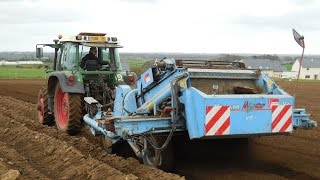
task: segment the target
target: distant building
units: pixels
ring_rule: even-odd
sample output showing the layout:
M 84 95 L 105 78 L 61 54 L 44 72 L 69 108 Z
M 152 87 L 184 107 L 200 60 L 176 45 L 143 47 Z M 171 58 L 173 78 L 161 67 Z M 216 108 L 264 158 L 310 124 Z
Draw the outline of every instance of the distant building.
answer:
M 3 60 L 1 60 L 0 65 L 4 66 L 11 65 L 19 65 L 15 62 Z
M 320 59 L 308 58 L 304 58 L 302 61 L 302 62 L 299 79 L 307 79 L 320 80 Z M 300 59 L 297 59 L 294 63 L 291 71 L 295 72 L 298 74 L 300 63 Z
M 8 66 L 21 65 L 41 65 L 44 63 L 40 61 L 11 61 L 1 60 L 0 63 L 0 65 L 5 66 L 10 65 Z
M 291 71 L 284 71 L 281 75 L 281 79 L 297 79 L 297 72 Z
M 258 59 L 248 58 L 250 59 L 245 59 L 241 60 L 245 63 L 246 68 L 251 69 L 259 69 L 263 72 L 262 73 L 268 74 L 268 76 L 272 77 L 276 77 L 280 78 L 283 72 L 286 71 L 288 71 L 279 63 L 281 62 L 277 60 L 263 59 Z
M 17 61 L 17 64 L 20 65 L 41 65 L 44 63 L 40 61 Z

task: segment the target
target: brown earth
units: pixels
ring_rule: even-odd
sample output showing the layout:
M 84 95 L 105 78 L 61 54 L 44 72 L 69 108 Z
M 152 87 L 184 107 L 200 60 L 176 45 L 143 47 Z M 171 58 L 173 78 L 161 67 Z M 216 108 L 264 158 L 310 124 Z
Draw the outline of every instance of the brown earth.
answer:
M 139 164 L 139 161 L 126 155 L 122 157 L 114 154 L 107 154 L 101 149 L 96 140 L 86 129 L 78 136 L 68 136 L 57 131 L 55 127 L 42 126 L 37 123 L 35 112 L 35 107 L 38 91 L 45 82 L 41 80 L 0 80 L 0 176 L 11 169 L 19 170 L 21 174 L 19 179 L 138 179 L 180 179 L 184 176 L 188 179 L 320 179 L 320 128 L 307 130 L 299 129 L 289 136 L 279 136 L 254 138 L 250 139 L 250 154 L 238 159 L 230 156 L 238 151 L 237 147 L 230 146 L 230 141 L 209 142 L 180 146 L 181 142 L 177 142 L 178 146 L 176 151 L 177 157 L 175 174 L 168 173 Z M 289 93 L 296 94 L 296 107 L 305 107 L 311 115 L 311 119 L 317 120 L 320 125 L 320 83 L 300 83 L 295 91 L 295 83 L 289 82 L 278 82 Z M 217 150 L 216 146 L 226 146 L 221 150 Z

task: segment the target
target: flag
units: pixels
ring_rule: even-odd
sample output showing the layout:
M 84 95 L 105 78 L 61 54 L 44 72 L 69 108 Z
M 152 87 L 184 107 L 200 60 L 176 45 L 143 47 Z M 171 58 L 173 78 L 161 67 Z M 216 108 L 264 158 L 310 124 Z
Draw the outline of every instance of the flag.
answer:
M 304 39 L 304 37 L 299 34 L 294 30 L 296 29 L 293 29 L 293 35 L 296 42 L 303 48 L 305 48 Z

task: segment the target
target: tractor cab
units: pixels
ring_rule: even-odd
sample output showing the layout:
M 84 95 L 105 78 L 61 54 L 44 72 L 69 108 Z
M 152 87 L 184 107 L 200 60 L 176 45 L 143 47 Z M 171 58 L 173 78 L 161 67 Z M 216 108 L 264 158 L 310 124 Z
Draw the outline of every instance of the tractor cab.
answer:
M 122 69 L 118 49 L 121 48 L 116 37 L 110 37 L 103 33 L 82 33 L 75 36 L 65 37 L 59 36 L 57 40 L 52 44 L 36 44 L 36 55 L 40 60 L 43 56 L 43 47 L 50 47 L 54 49 L 54 59 L 51 67 L 46 69 L 47 87 L 39 92 L 39 102 L 45 102 L 41 98 L 48 100 L 38 109 L 42 109 L 39 114 L 39 121 L 44 124 L 48 124 L 54 119 L 58 128 L 71 134 L 75 133 L 77 126 L 72 123 L 78 124 L 78 117 L 81 119 L 83 108 L 88 113 L 90 107 L 82 107 L 84 99 L 84 97 L 92 97 L 99 102 L 104 110 L 113 109 L 114 92 L 117 86 L 122 84 L 126 84 L 131 86 L 135 86 L 136 78 L 136 74 Z M 71 112 L 71 109 L 78 109 L 78 112 Z M 92 49 L 93 54 L 89 54 L 90 49 Z M 47 116 L 55 116 L 51 118 L 47 118 Z M 69 121 L 71 123 L 69 128 Z
M 123 47 L 118 42 L 117 37 L 109 37 L 104 33 L 86 33 L 82 32 L 75 36 L 65 37 L 59 35 L 58 40 L 54 40 L 55 44 L 38 44 L 36 49 L 37 51 L 37 58 L 43 58 L 43 51 L 42 47 L 47 46 L 55 49 L 54 60 L 52 67 L 46 70 L 49 75 L 54 72 L 65 72 L 66 76 L 76 75 L 80 81 L 86 81 L 87 77 L 91 79 L 97 76 L 101 77 L 110 85 L 115 86 L 119 84 L 124 84 L 135 85 L 135 74 L 124 70 L 122 70 L 120 58 L 118 49 Z M 93 48 L 97 51 L 94 58 L 88 58 L 85 56 L 89 54 L 91 48 Z
M 107 37 L 102 33 L 81 33 L 76 36 L 63 38 L 61 37 L 59 41 L 64 46 L 61 49 L 61 57 L 59 62 L 57 63 L 61 70 L 68 69 L 66 70 L 71 70 L 75 68 L 81 71 L 89 71 L 110 70 L 114 71 L 121 70 L 121 66 L 118 48 L 122 48 L 122 46 L 118 45 L 117 38 L 115 37 Z M 86 55 L 90 54 L 90 48 L 94 48 L 96 52 L 94 56 L 91 53 L 91 57 L 97 56 L 94 58 L 90 59 L 87 58 L 88 64 L 93 64 L 97 62 L 100 64 L 99 68 L 89 68 L 81 67 L 81 63 L 83 59 Z M 94 62 L 95 58 L 96 58 L 99 60 Z

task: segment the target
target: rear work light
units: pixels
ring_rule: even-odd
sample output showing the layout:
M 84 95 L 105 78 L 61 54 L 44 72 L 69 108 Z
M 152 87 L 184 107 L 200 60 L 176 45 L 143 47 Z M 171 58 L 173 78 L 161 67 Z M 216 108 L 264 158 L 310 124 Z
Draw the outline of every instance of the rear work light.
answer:
M 134 85 L 135 81 L 135 77 L 133 76 L 129 76 L 129 79 L 128 77 L 130 85 Z
M 68 86 L 72 86 L 75 80 L 75 77 L 76 76 L 72 75 L 68 77 L 67 80 L 67 84 Z

